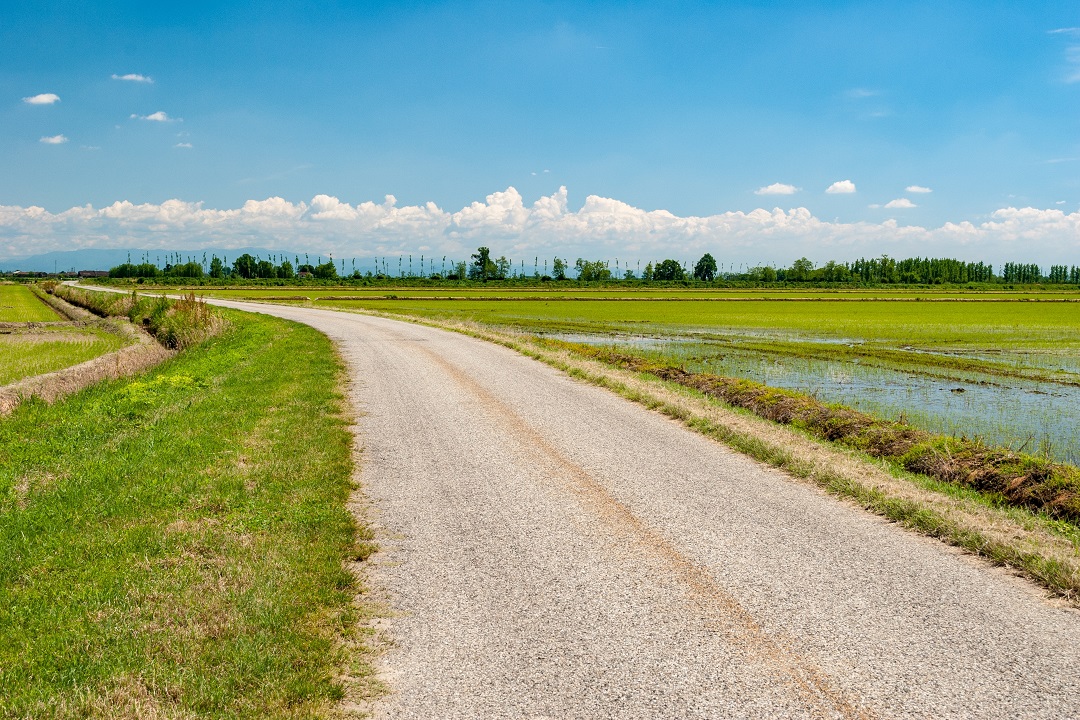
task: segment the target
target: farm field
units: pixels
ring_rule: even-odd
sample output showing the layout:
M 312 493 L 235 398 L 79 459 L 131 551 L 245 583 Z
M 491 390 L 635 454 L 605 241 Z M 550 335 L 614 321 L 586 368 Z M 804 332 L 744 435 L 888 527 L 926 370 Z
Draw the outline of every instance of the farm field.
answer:
M 0 323 L 53 322 L 58 322 L 64 320 L 59 315 L 35 296 L 28 287 L 21 285 L 0 283 Z
M 358 557 L 355 522 L 345 505 L 351 489 L 351 437 L 338 385 L 341 366 L 328 339 L 311 328 L 261 316 L 230 313 L 231 329 L 140 376 L 98 384 L 55 404 L 26 402 L 0 421 L 0 567 L 0 717 L 175 717 L 246 718 L 326 716 L 343 691 L 341 675 L 363 669 L 343 667 L 352 640 L 354 579 L 342 563 Z
M 842 300 L 915 299 L 957 299 L 973 301 L 1032 300 L 1059 301 L 1080 301 L 1080 290 L 1049 290 L 1041 291 L 990 289 L 933 290 L 922 288 L 904 289 L 831 289 L 819 288 L 774 290 L 727 288 L 708 289 L 694 288 L 657 288 L 580 287 L 575 285 L 513 286 L 446 285 L 439 287 L 413 287 L 404 285 L 356 286 L 293 285 L 248 287 L 219 287 L 197 285 L 193 286 L 163 286 L 157 289 L 173 292 L 192 290 L 201 295 L 226 299 L 303 298 L 317 299 L 331 297 L 379 298 L 532 299 L 614 299 L 629 300 L 642 299 L 735 301 L 769 299 Z M 140 290 L 154 287 L 145 284 Z
M 72 366 L 122 348 L 129 344 L 129 340 L 118 334 L 93 327 L 75 327 L 67 325 L 0 332 L 0 385 L 5 385 L 22 379 Z
M 674 302 L 655 297 L 591 301 L 547 297 L 502 299 L 372 298 L 316 298 L 314 306 L 367 310 L 438 319 L 458 319 L 578 342 L 606 345 L 699 371 L 753 379 L 775 387 L 792 389 L 889 419 L 902 418 L 929 431 L 972 437 L 1074 463 L 1080 462 L 1080 446 L 1073 430 L 1080 422 L 1080 303 L 1030 301 L 1061 296 L 1027 296 L 1009 301 L 965 302 L 966 296 L 934 301 L 900 301 L 895 297 L 862 298 L 858 303 L 832 299 L 813 302 L 758 299 L 724 302 L 696 299 Z
M 25 378 L 58 370 L 87 361 L 129 345 L 131 339 L 104 326 L 76 324 L 61 317 L 23 285 L 0 284 L 0 363 L 0 387 Z

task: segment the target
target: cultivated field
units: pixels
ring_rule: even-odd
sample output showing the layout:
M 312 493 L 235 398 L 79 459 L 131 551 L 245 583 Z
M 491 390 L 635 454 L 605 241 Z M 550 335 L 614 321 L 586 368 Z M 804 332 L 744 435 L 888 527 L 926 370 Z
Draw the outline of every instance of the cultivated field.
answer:
M 608 286 L 596 287 L 554 284 L 530 286 L 496 285 L 484 286 L 473 283 L 459 286 L 449 283 L 433 287 L 414 287 L 391 285 L 306 286 L 293 283 L 289 285 L 252 287 L 234 286 L 223 287 L 203 286 L 182 287 L 162 285 L 159 289 L 169 292 L 192 290 L 201 295 L 231 299 L 295 298 L 300 299 L 316 299 L 330 297 L 383 298 L 524 299 L 646 299 L 679 300 L 698 299 L 714 301 L 756 299 L 914 299 L 1014 300 L 1029 299 L 1080 300 L 1080 290 L 949 289 L 933 290 L 922 288 L 839 289 L 825 288 L 785 289 L 776 290 L 729 288 L 710 289 L 673 287 L 655 288 L 646 287 L 622 288 Z
M 64 320 L 58 314 L 42 302 L 25 285 L 8 284 L 0 283 L 0 323 L 53 322 Z
M 54 327 L 0 332 L 0 385 L 5 385 L 24 378 L 51 372 L 87 361 L 126 346 L 131 342 L 122 335 L 92 327 L 74 327 L 67 324 Z
M 87 361 L 129 345 L 132 339 L 105 326 L 83 325 L 68 321 L 37 297 L 28 287 L 20 285 L 0 284 L 0 387 L 25 378 L 55 371 Z

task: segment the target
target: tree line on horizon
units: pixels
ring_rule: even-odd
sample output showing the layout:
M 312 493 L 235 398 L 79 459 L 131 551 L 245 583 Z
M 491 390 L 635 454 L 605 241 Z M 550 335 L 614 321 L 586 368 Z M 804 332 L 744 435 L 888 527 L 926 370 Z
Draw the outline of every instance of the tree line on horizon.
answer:
M 516 263 L 503 256 L 494 258 L 489 248 L 481 245 L 468 261 L 448 261 L 444 255 L 437 271 L 434 258 L 419 257 L 419 274 L 415 273 L 412 255 L 398 257 L 396 276 L 386 258 L 375 258 L 375 272 L 357 270 L 355 258 L 348 273 L 344 261 L 316 259 L 272 255 L 265 259 L 245 253 L 229 263 L 227 258 L 202 255 L 202 261 L 176 254 L 167 255 L 164 265 L 150 262 L 149 253 L 138 263 L 127 262 L 110 269 L 110 278 L 156 278 L 242 280 L 347 279 L 362 280 L 417 279 L 484 282 L 516 280 L 655 283 L 719 282 L 851 284 L 915 284 L 920 285 L 986 283 L 1029 284 L 1080 284 L 1080 266 L 1051 265 L 1047 274 L 1037 263 L 1005 263 L 996 274 L 991 263 L 963 261 L 951 258 L 910 258 L 898 260 L 886 256 L 845 262 L 829 261 L 819 267 L 803 256 L 787 267 L 761 266 L 720 266 L 712 254 L 707 252 L 692 266 L 670 258 L 632 267 L 617 260 L 613 269 L 610 261 L 578 258 L 572 266 L 566 258 L 554 257 L 549 270 L 548 260 L 535 257 L 531 275 L 522 260 Z

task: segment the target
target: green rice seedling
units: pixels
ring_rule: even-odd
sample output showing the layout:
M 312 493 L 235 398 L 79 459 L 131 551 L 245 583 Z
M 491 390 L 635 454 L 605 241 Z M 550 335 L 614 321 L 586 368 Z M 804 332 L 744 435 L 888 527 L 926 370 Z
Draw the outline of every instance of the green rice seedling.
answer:
M 64 320 L 57 313 L 43 303 L 24 285 L 0 283 L 0 323 L 47 322 L 54 322 Z
M 0 334 L 0 385 L 5 385 L 29 377 L 69 367 L 119 349 L 127 345 L 129 341 L 120 335 L 97 328 L 62 327 L 7 334 Z

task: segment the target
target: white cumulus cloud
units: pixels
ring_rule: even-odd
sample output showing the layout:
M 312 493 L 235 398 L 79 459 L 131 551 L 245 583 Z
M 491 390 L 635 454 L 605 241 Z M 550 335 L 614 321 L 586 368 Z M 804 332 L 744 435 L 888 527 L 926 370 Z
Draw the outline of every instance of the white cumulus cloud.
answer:
M 155 81 L 149 76 L 133 73 L 128 74 L 112 74 L 111 77 L 114 80 L 151 84 Z
M 917 207 L 916 204 L 907 198 L 897 198 L 885 204 L 884 207 L 891 209 L 909 209 Z
M 175 148 L 189 149 L 194 148 L 192 144 L 188 142 L 179 142 L 174 145 Z
M 843 180 L 832 183 L 825 192 L 829 194 L 851 194 L 856 192 L 856 186 L 851 180 Z
M 70 140 L 66 136 L 62 134 L 51 136 L 42 136 L 39 141 L 44 144 L 57 145 L 66 143 Z
M 60 97 L 53 93 L 44 93 L 22 98 L 24 103 L 34 105 L 50 105 L 60 101 Z
M 999 263 L 1020 258 L 1041 263 L 1064 262 L 1080 253 L 1080 212 L 1069 214 L 1060 209 L 1001 208 L 983 222 L 950 222 L 938 227 L 905 226 L 896 221 L 843 223 L 821 220 L 805 208 L 767 208 L 702 216 L 680 216 L 663 209 L 646 210 L 613 198 L 591 195 L 572 207 L 565 186 L 530 203 L 513 186 L 453 211 L 430 202 L 403 206 L 390 194 L 380 201 L 351 202 L 323 193 L 306 202 L 275 197 L 247 201 L 237 208 L 216 209 L 176 198 L 159 204 L 118 201 L 104 207 L 80 206 L 57 212 L 34 206 L 0 206 L 0 257 L 15 257 L 54 250 L 137 247 L 148 249 L 235 248 L 257 246 L 275 250 L 319 253 L 360 260 L 420 253 L 463 261 L 482 244 L 513 260 L 553 257 L 654 261 L 669 258 L 692 262 L 708 251 L 722 263 L 787 263 L 804 255 L 817 262 L 888 254 L 893 257 L 948 256 Z
M 931 188 L 923 186 L 916 185 L 912 185 L 905 188 L 905 191 L 909 193 L 917 193 L 924 194 L 933 192 Z
M 792 185 L 777 182 L 767 186 L 762 187 L 753 192 L 757 195 L 793 195 L 800 189 Z
M 129 117 L 132 119 L 137 119 L 155 122 L 161 122 L 165 123 L 170 122 L 182 122 L 182 118 L 173 118 L 168 116 L 166 112 L 162 111 L 158 111 L 144 116 L 133 114 Z

